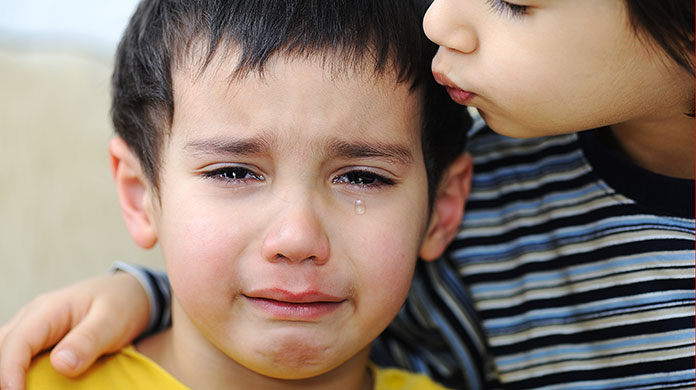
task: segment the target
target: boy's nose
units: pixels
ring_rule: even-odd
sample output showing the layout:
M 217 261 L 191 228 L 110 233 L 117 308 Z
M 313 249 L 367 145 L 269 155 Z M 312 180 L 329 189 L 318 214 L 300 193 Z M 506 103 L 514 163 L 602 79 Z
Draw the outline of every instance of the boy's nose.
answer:
M 269 262 L 283 262 L 299 263 L 310 261 L 317 265 L 325 264 L 329 257 L 329 239 L 314 209 L 308 201 L 301 206 L 297 205 L 290 210 L 285 210 L 277 215 L 269 229 L 263 243 L 263 255 Z
M 456 5 L 450 6 L 452 0 L 434 0 L 428 9 L 424 17 L 423 24 L 423 28 L 426 35 L 429 39 L 440 46 L 466 54 L 474 52 L 478 46 L 478 39 L 473 26 L 467 23 L 461 14 L 456 12 L 457 8 Z

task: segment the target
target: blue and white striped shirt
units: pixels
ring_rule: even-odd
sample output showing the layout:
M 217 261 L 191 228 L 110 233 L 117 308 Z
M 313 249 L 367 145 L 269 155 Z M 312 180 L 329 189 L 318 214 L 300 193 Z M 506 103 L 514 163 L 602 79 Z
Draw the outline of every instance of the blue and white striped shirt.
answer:
M 442 382 L 458 388 L 617 389 L 694 388 L 694 324 L 695 284 L 694 181 L 663 177 L 641 169 L 616 156 L 598 140 L 608 129 L 545 138 L 517 139 L 500 136 L 486 128 L 471 137 L 469 149 L 474 158 L 473 186 L 459 234 L 442 260 L 420 265 L 409 300 L 392 326 L 375 347 L 379 357 L 388 356 L 402 366 L 425 371 Z

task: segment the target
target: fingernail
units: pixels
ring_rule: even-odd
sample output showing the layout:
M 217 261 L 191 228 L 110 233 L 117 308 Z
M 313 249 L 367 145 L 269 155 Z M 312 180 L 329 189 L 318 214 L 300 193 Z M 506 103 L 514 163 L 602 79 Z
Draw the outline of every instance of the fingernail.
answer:
M 55 357 L 63 362 L 63 363 L 72 368 L 76 368 L 78 363 L 77 357 L 76 356 L 72 351 L 68 350 L 62 350 L 58 352 L 57 352 Z

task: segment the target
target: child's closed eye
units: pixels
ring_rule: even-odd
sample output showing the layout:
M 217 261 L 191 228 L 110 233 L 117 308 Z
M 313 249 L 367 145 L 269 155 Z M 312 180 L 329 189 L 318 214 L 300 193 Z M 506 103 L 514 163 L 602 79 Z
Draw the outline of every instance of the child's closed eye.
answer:
M 499 12 L 505 15 L 513 17 L 520 17 L 526 15 L 529 7 L 527 6 L 516 4 L 503 0 L 487 0 L 487 2 L 494 11 Z

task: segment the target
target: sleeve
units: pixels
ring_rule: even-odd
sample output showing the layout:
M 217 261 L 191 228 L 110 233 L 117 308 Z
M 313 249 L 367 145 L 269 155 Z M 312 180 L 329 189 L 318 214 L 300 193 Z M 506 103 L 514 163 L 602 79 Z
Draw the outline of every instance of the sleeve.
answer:
M 453 268 L 443 258 L 433 262 L 419 262 L 408 298 L 401 310 L 392 323 L 373 344 L 371 359 L 378 365 L 399 367 L 424 374 L 447 386 L 455 388 L 478 389 L 489 388 L 497 382 L 494 375 L 481 325 L 467 291 L 462 285 Z
M 148 324 L 141 337 L 163 330 L 171 326 L 171 291 L 168 278 L 165 272 L 152 270 L 141 266 L 130 264 L 125 262 L 117 261 L 112 266 L 110 272 L 113 273 L 119 271 L 125 272 L 131 275 L 137 279 L 145 290 L 149 300 L 151 310 Z

